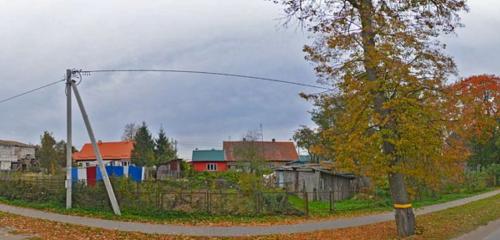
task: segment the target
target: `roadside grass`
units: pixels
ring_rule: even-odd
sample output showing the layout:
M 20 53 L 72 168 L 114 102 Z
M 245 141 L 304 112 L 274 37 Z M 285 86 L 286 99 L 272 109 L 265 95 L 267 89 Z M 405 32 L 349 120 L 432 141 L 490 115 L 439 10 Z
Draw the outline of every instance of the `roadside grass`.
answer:
M 465 205 L 434 213 L 422 216 L 418 218 L 418 229 L 421 234 L 414 239 L 447 239 L 459 236 L 471 231 L 482 225 L 485 225 L 489 222 L 500 218 L 500 194 L 486 199 L 473 202 Z
M 370 213 L 392 210 L 392 203 L 390 199 L 380 199 L 376 200 L 360 199 L 348 199 L 342 201 L 334 202 L 333 212 L 330 212 L 330 206 L 329 202 L 319 201 L 313 201 L 309 202 L 309 214 L 312 216 L 316 216 L 323 217 L 337 214 L 341 215 L 350 212 L 361 212 Z M 412 204 L 416 208 L 447 202 L 472 196 L 496 189 L 494 188 L 490 188 L 481 191 L 471 192 L 466 192 L 443 194 L 433 198 L 432 197 L 428 197 L 418 200 L 413 201 Z M 304 200 L 296 196 L 290 196 L 289 201 L 295 208 L 304 209 L 305 205 Z
M 408 240 L 439 239 L 450 239 L 471 231 L 478 227 L 496 219 L 500 218 L 500 194 L 460 206 L 417 217 L 417 235 L 408 238 Z M 124 232 L 79 226 L 19 216 L 0 212 L 0 226 L 14 228 L 20 233 L 33 234 L 38 236 L 42 239 L 107 239 L 111 240 L 120 239 L 137 239 L 141 240 L 148 239 L 230 239 L 232 238 L 212 238 L 166 235 L 154 235 L 131 232 Z M 265 236 L 234 238 L 232 239 L 289 240 L 322 239 L 364 240 L 393 239 L 397 239 L 396 230 L 394 220 L 380 223 L 356 227 L 297 234 L 288 234 Z
M 481 200 L 476 201 L 460 206 L 428 214 L 417 216 L 417 234 L 406 239 L 416 240 L 435 239 L 451 239 L 472 231 L 478 227 L 500 218 L 500 194 Z M 380 223 L 357 227 L 353 227 L 334 230 L 316 231 L 318 232 L 283 235 L 264 236 L 257 238 L 262 240 L 279 239 L 288 240 L 311 239 L 354 239 L 359 240 L 398 239 L 394 220 Z
M 157 211 L 156 209 L 136 211 L 130 210 L 123 210 L 121 216 L 114 215 L 111 211 L 107 211 L 100 209 L 84 208 L 86 209 L 79 208 L 65 209 L 60 202 L 50 201 L 42 203 L 36 202 L 29 202 L 21 200 L 10 200 L 0 197 L 0 202 L 12 205 L 31 208 L 65 214 L 91 217 L 114 220 L 144 222 L 161 223 L 167 223 L 193 225 L 204 225 L 208 224 L 225 226 L 230 225 L 266 225 L 280 223 L 293 223 L 305 221 L 309 219 L 326 219 L 364 215 L 391 210 L 391 205 L 390 200 L 386 199 L 376 200 L 351 199 L 335 202 L 334 212 L 330 212 L 330 207 L 328 202 L 313 201 L 309 203 L 309 216 L 291 215 L 218 215 L 207 213 L 194 213 Z M 421 207 L 446 202 L 475 195 L 486 191 L 470 193 L 459 193 L 445 194 L 435 198 L 429 198 L 414 202 L 414 207 Z M 289 201 L 295 208 L 304 210 L 304 201 L 296 196 L 289 196 Z
M 301 216 L 289 215 L 260 215 L 248 216 L 226 215 L 214 215 L 207 213 L 195 213 L 155 211 L 154 210 L 146 211 L 122 210 L 122 215 L 118 216 L 114 215 L 113 212 L 100 209 L 82 208 L 77 208 L 67 209 L 62 207 L 60 203 L 54 202 L 37 203 L 20 200 L 10 200 L 0 197 L 0 202 L 15 206 L 24 207 L 70 215 L 92 217 L 111 220 L 143 222 L 160 223 L 168 223 L 192 225 L 217 224 L 221 225 L 244 224 L 261 224 L 265 225 L 268 223 L 293 221 L 303 219 Z

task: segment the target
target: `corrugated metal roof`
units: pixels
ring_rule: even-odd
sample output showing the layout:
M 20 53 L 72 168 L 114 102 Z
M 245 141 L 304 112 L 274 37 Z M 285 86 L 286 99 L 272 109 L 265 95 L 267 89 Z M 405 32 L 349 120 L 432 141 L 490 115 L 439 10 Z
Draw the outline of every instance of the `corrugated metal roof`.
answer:
M 318 171 L 323 173 L 346 178 L 350 178 L 351 179 L 357 177 L 353 174 L 349 173 L 342 173 L 336 172 L 331 169 L 328 169 L 324 167 L 319 164 L 297 164 L 293 165 L 281 166 L 275 169 L 275 171 L 294 171 L 303 172 Z
M 199 161 L 197 162 L 204 161 L 225 161 L 224 152 L 224 150 L 217 150 L 214 149 L 210 150 L 193 150 L 192 157 L 192 161 L 194 162 Z

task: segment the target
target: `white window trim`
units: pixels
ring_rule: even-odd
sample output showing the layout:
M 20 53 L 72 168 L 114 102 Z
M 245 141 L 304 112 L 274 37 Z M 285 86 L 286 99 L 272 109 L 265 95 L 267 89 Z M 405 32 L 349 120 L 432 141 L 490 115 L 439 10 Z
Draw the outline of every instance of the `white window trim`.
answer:
M 207 171 L 217 171 L 217 164 L 215 163 L 207 163 L 207 166 L 206 164 Z

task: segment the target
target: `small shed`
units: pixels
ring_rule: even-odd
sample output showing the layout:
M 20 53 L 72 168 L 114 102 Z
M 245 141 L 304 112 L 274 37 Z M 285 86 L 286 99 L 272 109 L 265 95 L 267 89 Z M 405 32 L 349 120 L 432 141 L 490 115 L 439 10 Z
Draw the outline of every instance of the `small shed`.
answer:
M 336 201 L 350 198 L 357 192 L 357 184 L 356 177 L 352 174 L 346 174 L 336 173 L 323 167 L 318 164 L 297 164 L 295 165 L 283 166 L 279 168 L 275 169 L 276 179 L 278 187 L 284 188 L 286 191 L 296 193 L 300 197 L 304 196 L 303 192 L 306 191 L 310 200 L 329 201 L 331 196 Z
M 157 179 L 162 180 L 163 180 L 170 177 L 171 178 L 177 178 L 181 177 L 182 171 L 181 167 L 182 159 L 174 159 L 165 163 L 159 164 L 156 171 L 157 171 L 156 175 Z
M 228 170 L 228 165 L 224 155 L 225 155 L 224 150 L 218 150 L 214 149 L 208 150 L 204 150 L 194 149 L 192 155 L 192 159 L 191 163 L 193 167 L 194 171 L 201 172 L 223 172 Z

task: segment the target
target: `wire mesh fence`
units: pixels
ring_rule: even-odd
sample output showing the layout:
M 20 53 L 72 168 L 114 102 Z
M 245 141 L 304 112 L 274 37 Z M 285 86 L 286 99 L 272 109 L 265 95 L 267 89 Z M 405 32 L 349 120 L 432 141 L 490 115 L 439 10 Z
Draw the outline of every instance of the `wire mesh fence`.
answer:
M 201 213 L 215 215 L 233 215 L 238 216 L 261 215 L 290 215 L 307 216 L 316 211 L 335 212 L 335 205 L 343 194 L 352 194 L 334 191 L 290 192 L 281 190 L 263 191 L 243 191 L 231 188 L 215 189 L 192 189 L 180 188 L 167 181 L 146 181 L 137 183 L 124 178 L 111 178 L 112 184 L 118 201 L 122 210 L 137 213 Z M 0 176 L 0 197 L 11 200 L 21 200 L 27 202 L 42 203 L 51 202 L 61 207 L 65 206 L 65 181 L 63 177 L 26 177 Z M 106 190 L 102 181 L 98 181 L 95 186 L 88 186 L 83 182 L 77 182 L 73 184 L 73 207 L 84 209 L 95 209 L 107 211 L 111 210 Z

